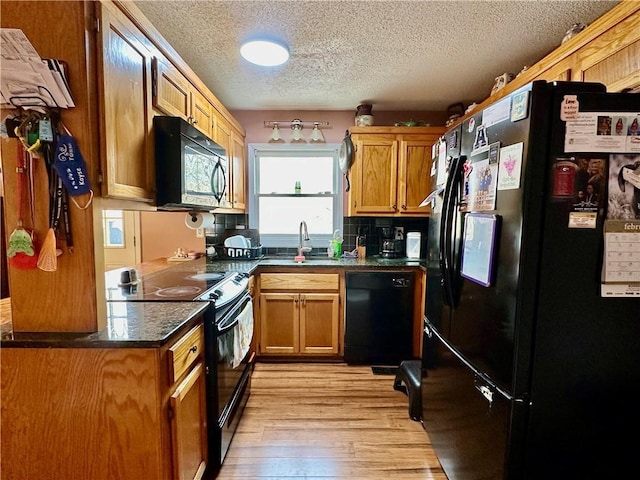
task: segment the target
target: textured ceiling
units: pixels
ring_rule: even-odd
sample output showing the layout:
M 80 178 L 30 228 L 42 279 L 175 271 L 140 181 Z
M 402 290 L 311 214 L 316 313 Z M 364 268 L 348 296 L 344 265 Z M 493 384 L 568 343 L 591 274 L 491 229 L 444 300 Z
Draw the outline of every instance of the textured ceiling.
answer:
M 467 104 L 487 97 L 497 76 L 505 72 L 518 73 L 524 65 L 533 64 L 559 45 L 566 31 L 576 22 L 589 23 L 620 2 L 587 0 L 477 1 L 406 1 L 290 0 L 246 1 L 238 0 L 148 1 L 134 2 L 226 107 L 233 110 L 354 110 L 360 103 L 372 103 L 376 110 L 445 110 L 448 105 L 461 101 Z M 243 40 L 266 34 L 283 40 L 290 46 L 291 58 L 284 66 L 268 68 L 251 65 L 239 56 L 239 45 Z

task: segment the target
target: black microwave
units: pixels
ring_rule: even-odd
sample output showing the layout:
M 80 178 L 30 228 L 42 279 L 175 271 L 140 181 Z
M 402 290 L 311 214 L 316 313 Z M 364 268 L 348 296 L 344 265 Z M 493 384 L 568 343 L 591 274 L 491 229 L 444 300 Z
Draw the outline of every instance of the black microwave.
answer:
M 167 116 L 156 116 L 153 120 L 155 143 L 156 192 L 157 208 L 161 210 L 201 210 L 208 211 L 220 207 L 228 207 L 227 188 L 228 162 L 227 153 L 223 148 L 182 118 Z

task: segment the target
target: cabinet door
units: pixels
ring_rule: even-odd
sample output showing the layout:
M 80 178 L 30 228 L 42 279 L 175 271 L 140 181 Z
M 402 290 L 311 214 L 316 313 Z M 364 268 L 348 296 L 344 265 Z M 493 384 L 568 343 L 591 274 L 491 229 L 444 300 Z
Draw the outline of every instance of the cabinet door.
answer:
M 309 293 L 300 295 L 300 353 L 307 354 L 337 354 L 339 347 L 339 294 L 317 294 Z
M 246 189 L 245 187 L 246 163 L 245 142 L 243 137 L 236 132 L 232 130 L 231 140 L 231 152 L 229 161 L 231 177 L 231 190 L 230 195 L 231 205 L 234 210 L 239 210 L 244 212 L 246 208 Z
M 191 92 L 191 96 L 190 119 L 191 123 L 208 137 L 213 139 L 212 118 L 212 106 L 206 98 L 196 90 L 194 88 Z
M 155 57 L 152 62 L 153 70 L 154 87 L 153 104 L 156 109 L 165 114 L 173 116 L 178 116 L 186 120 L 188 119 L 190 108 L 190 93 L 188 80 L 174 67 L 170 64 Z
M 151 49 L 146 38 L 125 15 L 114 7 L 109 8 L 101 3 L 98 9 L 101 25 L 99 36 L 102 57 L 100 63 L 102 78 L 101 104 L 103 113 L 101 129 L 102 153 L 104 184 L 103 196 L 152 202 L 155 196 L 155 187 L 152 124 L 153 114 L 151 88 Z
M 415 138 L 401 140 L 399 150 L 398 202 L 400 214 L 419 215 L 427 215 L 431 207 L 418 207 L 430 192 L 430 172 L 432 161 L 431 148 L 438 138 L 435 134 L 433 137 L 427 136 L 419 139 Z
M 172 435 L 172 448 L 174 471 L 174 480 L 193 480 L 202 478 L 206 467 L 207 459 L 207 435 L 205 381 L 203 365 L 199 362 L 178 386 L 170 399 L 170 404 L 172 411 L 171 431 Z
M 351 185 L 350 210 L 351 214 L 362 214 L 366 215 L 379 214 L 394 214 L 397 210 L 397 181 L 398 143 L 393 135 L 378 135 L 372 136 L 362 135 L 355 137 L 355 160 Z
M 297 354 L 299 350 L 299 295 L 287 293 L 261 293 L 260 298 L 260 354 Z

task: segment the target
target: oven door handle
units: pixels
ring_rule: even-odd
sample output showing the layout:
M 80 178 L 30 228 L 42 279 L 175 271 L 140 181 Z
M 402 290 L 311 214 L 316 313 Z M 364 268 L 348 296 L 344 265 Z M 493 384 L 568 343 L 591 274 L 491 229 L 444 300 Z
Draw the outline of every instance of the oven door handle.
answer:
M 219 322 L 216 325 L 218 333 L 216 334 L 219 336 L 224 334 L 235 327 L 238 323 L 240 314 L 248 304 L 252 301 L 251 297 L 248 292 L 247 292 L 233 309 Z

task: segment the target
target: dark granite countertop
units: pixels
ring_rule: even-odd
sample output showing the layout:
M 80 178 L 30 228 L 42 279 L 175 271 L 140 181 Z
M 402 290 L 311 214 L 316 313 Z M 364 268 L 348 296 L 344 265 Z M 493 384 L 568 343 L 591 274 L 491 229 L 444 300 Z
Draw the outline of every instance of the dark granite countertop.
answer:
M 99 332 L 91 333 L 41 333 L 13 332 L 11 322 L 0 324 L 0 346 L 5 347 L 61 348 L 133 348 L 162 346 L 196 322 L 197 318 L 208 308 L 209 304 L 200 302 L 107 302 L 107 327 Z M 329 268 L 342 268 L 346 270 L 401 268 L 424 268 L 425 264 L 424 260 L 410 260 L 405 258 L 391 259 L 373 256 L 362 259 L 354 258 L 331 258 L 320 256 L 307 257 L 304 262 L 295 262 L 292 256 L 273 256 L 250 261 L 234 260 L 217 260 L 203 257 L 192 261 L 175 264 L 167 264 L 166 268 L 194 273 L 213 272 L 239 272 L 251 274 L 259 267 Z M 120 269 L 108 273 L 119 277 Z
M 306 257 L 303 262 L 296 262 L 292 256 L 270 256 L 262 259 L 258 262 L 258 266 L 263 267 L 293 267 L 306 268 L 313 267 L 334 267 L 343 268 L 347 270 L 356 269 L 379 268 L 422 267 L 425 265 L 424 260 L 416 260 L 404 258 L 400 258 L 390 259 L 377 256 L 372 256 L 361 259 L 357 258 L 331 258 L 324 256 L 316 256 Z
M 178 333 L 191 327 L 210 305 L 206 302 L 107 302 L 107 327 L 100 331 L 92 333 L 44 333 L 13 332 L 10 323 L 0 325 L 0 338 L 2 347 L 57 348 L 152 348 L 162 346 L 174 338 Z

